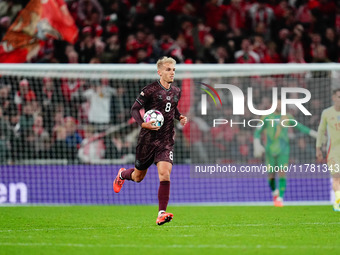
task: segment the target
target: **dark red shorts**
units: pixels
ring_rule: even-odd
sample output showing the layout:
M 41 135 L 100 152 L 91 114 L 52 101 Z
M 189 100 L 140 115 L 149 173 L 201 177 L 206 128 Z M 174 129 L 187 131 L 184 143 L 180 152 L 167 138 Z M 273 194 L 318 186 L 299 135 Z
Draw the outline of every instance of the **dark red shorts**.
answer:
M 139 170 L 146 170 L 154 163 L 156 164 L 161 161 L 165 161 L 170 163 L 173 164 L 173 147 L 167 146 L 163 147 L 150 145 L 138 144 L 136 148 L 136 156 L 135 167 Z

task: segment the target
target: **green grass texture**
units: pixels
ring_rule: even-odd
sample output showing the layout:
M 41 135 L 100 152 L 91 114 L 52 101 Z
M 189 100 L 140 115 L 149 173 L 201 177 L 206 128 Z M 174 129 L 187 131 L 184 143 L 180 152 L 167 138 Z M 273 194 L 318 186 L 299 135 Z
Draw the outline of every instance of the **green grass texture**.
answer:
M 160 226 L 156 225 L 157 206 L 121 206 L 36 206 L 0 207 L 0 254 L 23 254 L 27 255 L 34 254 L 138 254 L 142 255 L 161 254 L 268 254 L 340 254 L 340 213 L 332 211 L 332 206 L 288 206 L 281 208 L 277 208 L 270 206 L 169 206 L 167 211 L 175 214 L 172 222 Z

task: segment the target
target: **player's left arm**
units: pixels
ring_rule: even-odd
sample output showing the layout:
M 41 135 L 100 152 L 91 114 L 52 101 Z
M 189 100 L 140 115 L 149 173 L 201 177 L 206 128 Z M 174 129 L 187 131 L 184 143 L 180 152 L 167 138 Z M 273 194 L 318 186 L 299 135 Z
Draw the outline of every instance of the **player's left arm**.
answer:
M 187 117 L 181 114 L 178 109 L 176 105 L 175 112 L 175 119 L 179 120 L 182 126 L 184 126 L 187 122 Z
M 181 114 L 179 110 L 178 109 L 178 104 L 175 109 L 175 113 L 174 115 L 175 119 L 179 120 L 182 126 L 186 125 L 187 121 L 187 117 Z M 181 91 L 179 94 L 179 100 L 181 97 Z

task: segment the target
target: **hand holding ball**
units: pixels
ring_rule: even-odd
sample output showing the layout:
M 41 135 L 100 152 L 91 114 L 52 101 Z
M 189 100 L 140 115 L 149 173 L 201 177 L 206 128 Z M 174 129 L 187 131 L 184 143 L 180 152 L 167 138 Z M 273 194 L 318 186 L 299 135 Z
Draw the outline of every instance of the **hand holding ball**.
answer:
M 157 110 L 150 110 L 145 113 L 143 118 L 145 122 L 149 122 L 154 120 L 155 122 L 151 124 L 154 126 L 160 127 L 162 126 L 164 122 L 164 118 L 161 112 Z

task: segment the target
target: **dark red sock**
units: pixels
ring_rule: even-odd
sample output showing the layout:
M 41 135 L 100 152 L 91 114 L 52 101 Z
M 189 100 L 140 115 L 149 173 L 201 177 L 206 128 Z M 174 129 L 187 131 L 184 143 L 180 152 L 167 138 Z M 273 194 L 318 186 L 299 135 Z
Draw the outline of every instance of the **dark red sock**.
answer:
M 170 181 L 161 181 L 160 184 L 158 193 L 159 207 L 159 211 L 164 210 L 162 211 L 166 211 L 167 206 L 168 204 L 170 192 Z
M 131 176 L 134 170 L 134 168 L 130 168 L 132 169 L 128 169 L 121 172 L 121 177 L 125 180 L 132 180 Z

